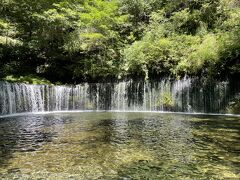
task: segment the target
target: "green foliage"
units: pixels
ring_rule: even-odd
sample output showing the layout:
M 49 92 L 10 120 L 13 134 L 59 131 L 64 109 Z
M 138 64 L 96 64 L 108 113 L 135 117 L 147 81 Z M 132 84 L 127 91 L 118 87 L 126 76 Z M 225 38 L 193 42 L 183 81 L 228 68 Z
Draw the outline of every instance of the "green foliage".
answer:
M 167 91 L 163 92 L 163 93 L 159 95 L 157 104 L 158 104 L 159 107 L 163 106 L 165 108 L 163 109 L 170 110 L 173 108 L 174 104 L 174 100 L 173 100 L 171 92 Z
M 50 67 L 53 62 L 55 66 L 55 59 L 59 59 L 59 54 L 55 57 L 52 56 L 52 51 L 56 51 L 60 54 L 64 54 L 64 62 L 72 62 L 68 65 L 66 65 L 66 71 L 73 71 L 73 78 L 78 79 L 84 77 L 89 77 L 94 78 L 100 76 L 116 76 L 116 72 L 118 72 L 119 67 L 120 49 L 123 45 L 120 35 L 119 30 L 124 22 L 127 20 L 125 16 L 118 13 L 118 1 L 113 1 L 86 0 L 84 1 L 63 1 L 53 4 L 53 8 L 47 10 L 40 14 L 34 14 L 35 17 L 44 24 L 44 29 L 40 34 L 42 41 L 38 42 L 40 47 L 44 47 L 50 43 L 51 51 L 45 51 L 45 56 L 50 56 L 54 59 L 50 62 L 47 62 Z M 58 69 L 61 67 L 55 67 Z
M 200 72 L 204 70 L 204 67 L 209 67 L 211 64 L 211 66 L 215 64 L 219 57 L 219 47 L 218 42 L 215 36 L 210 34 L 209 34 L 198 39 L 201 39 L 201 42 L 193 43 L 189 47 L 192 51 L 187 54 L 185 54 L 185 57 L 183 57 L 182 61 L 179 62 L 176 69 L 178 73 L 185 72 L 189 74 L 192 74 Z
M 186 75 L 221 76 L 240 73 L 239 57 L 240 53 L 240 4 L 238 0 L 149 0 L 71 0 L 41 0 L 37 1 L 27 0 L 1 0 L 0 13 L 0 76 L 2 77 L 13 74 L 18 76 L 32 74 L 50 79 L 51 81 L 72 82 L 113 78 L 124 78 L 124 76 L 140 76 L 146 79 L 161 75 L 179 77 Z
M 170 11 L 170 6 L 161 9 L 151 14 L 150 23 L 146 29 L 142 39 L 139 41 L 135 42 L 124 51 L 124 55 L 126 62 L 126 70 L 131 74 L 134 72 L 142 73 L 147 78 L 149 73 L 154 74 L 160 74 L 164 75 L 168 74 L 179 77 L 186 74 L 195 75 L 201 73 L 208 76 L 216 75 L 222 72 L 228 68 L 232 70 L 230 72 L 239 73 L 240 67 L 238 62 L 240 49 L 239 42 L 239 19 L 239 8 L 230 6 L 231 2 L 223 1 L 212 2 L 214 1 L 199 2 L 193 1 L 191 4 L 187 3 L 178 11 Z
M 8 46 L 10 45 L 13 46 L 17 45 L 21 45 L 22 42 L 18 39 L 15 37 L 17 33 L 16 28 L 15 26 L 14 28 L 14 25 L 8 22 L 4 19 L 0 17 L 0 44 Z
M 10 76 L 6 76 L 6 77 L 2 79 L 5 81 L 17 83 L 21 83 L 34 84 L 46 84 L 50 85 L 51 83 L 51 82 L 44 78 L 41 78 L 34 75 L 22 76 L 17 77 L 12 75 L 8 75 Z

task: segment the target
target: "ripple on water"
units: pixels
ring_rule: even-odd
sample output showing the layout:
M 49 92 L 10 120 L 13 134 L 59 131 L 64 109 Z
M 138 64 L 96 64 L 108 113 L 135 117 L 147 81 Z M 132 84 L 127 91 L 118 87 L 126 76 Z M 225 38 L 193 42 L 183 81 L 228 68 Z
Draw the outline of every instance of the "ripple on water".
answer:
M 32 115 L 4 118 L 0 120 L 0 179 L 27 179 L 31 178 L 40 179 L 110 179 L 114 178 L 147 179 L 224 179 L 231 178 L 240 179 L 240 147 L 239 143 L 240 137 L 240 117 L 209 116 L 148 113 L 116 112 L 90 112 L 86 113 L 71 113 L 36 115 Z

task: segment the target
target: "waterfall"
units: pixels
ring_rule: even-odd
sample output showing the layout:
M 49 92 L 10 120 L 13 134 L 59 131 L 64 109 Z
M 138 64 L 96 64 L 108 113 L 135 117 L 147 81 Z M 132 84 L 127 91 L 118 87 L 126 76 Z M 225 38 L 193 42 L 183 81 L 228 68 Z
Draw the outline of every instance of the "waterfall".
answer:
M 74 86 L 31 85 L 10 83 L 6 82 L 0 82 L 0 115 L 28 112 L 59 111 L 72 110 L 107 110 L 130 111 L 164 111 L 187 112 L 210 113 L 226 113 L 226 107 L 234 96 L 240 92 L 240 82 L 222 81 L 224 82 L 212 82 L 214 81 L 205 82 L 198 79 L 184 78 L 183 79 L 174 81 L 169 79 L 164 79 L 157 81 L 149 81 L 145 82 L 141 81 L 130 81 L 114 83 L 85 83 Z

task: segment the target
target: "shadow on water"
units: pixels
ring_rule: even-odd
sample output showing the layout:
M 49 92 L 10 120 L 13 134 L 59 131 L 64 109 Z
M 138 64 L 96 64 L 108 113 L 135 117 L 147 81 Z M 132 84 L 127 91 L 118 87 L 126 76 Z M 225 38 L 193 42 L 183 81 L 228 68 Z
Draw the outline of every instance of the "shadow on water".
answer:
M 201 119 L 201 121 L 191 121 L 191 122 L 194 127 L 194 128 L 203 130 L 204 129 L 206 131 L 213 132 L 215 131 L 219 133 L 222 133 L 227 130 L 229 131 L 233 131 L 239 134 L 240 136 L 240 117 L 221 116 L 215 116 L 214 119 L 210 116 L 204 115 L 198 115 L 193 119 Z M 224 134 L 220 134 L 223 136 L 224 136 Z
M 21 117 L 14 117 L 10 118 L 0 119 L 0 167 L 8 166 L 8 161 L 14 156 L 13 154 L 17 152 L 26 153 L 35 151 L 40 148 L 44 143 L 51 142 L 53 138 L 57 136 L 57 131 L 51 126 L 55 126 L 58 124 L 62 124 L 70 122 L 69 118 L 62 118 L 60 119 L 55 117 L 41 116 L 23 116 Z M 51 132 L 44 132 L 43 129 L 47 127 L 51 128 Z
M 191 121 L 192 125 L 195 130 L 193 133 L 195 137 L 195 142 L 199 147 L 201 151 L 205 153 L 205 159 L 209 159 L 214 163 L 219 163 L 222 165 L 228 166 L 231 164 L 236 167 L 240 167 L 240 143 L 239 145 L 240 139 L 240 118 L 232 117 L 216 116 L 213 120 L 211 116 L 197 116 L 196 122 L 195 120 Z M 198 157 L 204 159 L 200 154 Z M 201 119 L 201 121 L 198 120 Z M 237 172 L 240 173 L 240 171 Z

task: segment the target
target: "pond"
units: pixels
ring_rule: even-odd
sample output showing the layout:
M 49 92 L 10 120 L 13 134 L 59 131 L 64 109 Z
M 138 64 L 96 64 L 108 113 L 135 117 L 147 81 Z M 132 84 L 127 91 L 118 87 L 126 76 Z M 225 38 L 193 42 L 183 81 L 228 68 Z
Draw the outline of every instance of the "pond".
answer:
M 169 114 L 141 112 L 79 112 L 77 113 L 61 113 L 26 115 L 4 118 L 0 118 L 0 179 L 85 179 L 228 179 L 240 179 L 240 117 L 173 114 Z

